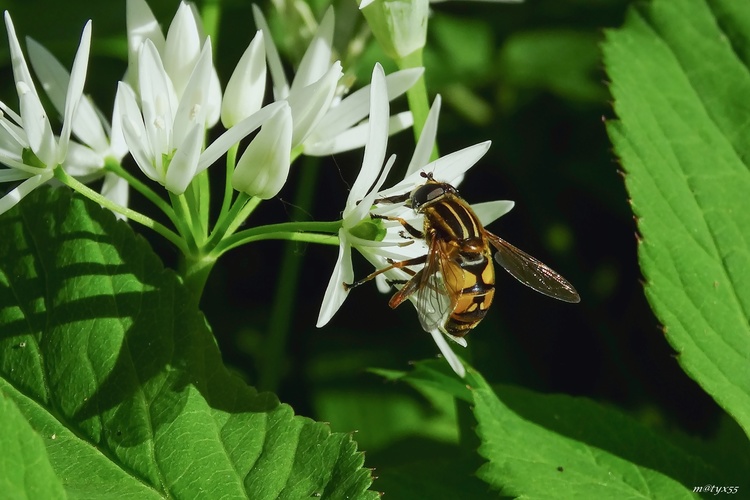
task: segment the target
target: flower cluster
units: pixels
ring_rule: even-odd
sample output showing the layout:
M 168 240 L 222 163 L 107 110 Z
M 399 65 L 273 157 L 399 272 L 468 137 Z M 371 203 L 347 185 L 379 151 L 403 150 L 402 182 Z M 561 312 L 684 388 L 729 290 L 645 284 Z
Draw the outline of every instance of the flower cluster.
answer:
M 62 118 L 62 130 L 54 133 L 7 11 L 5 20 L 20 112 L 0 101 L 0 162 L 8 168 L 0 170 L 0 182 L 20 182 L 0 199 L 0 213 L 5 212 L 37 187 L 55 178 L 126 218 L 153 228 L 178 246 L 185 260 L 185 280 L 200 290 L 213 263 L 225 251 L 268 235 L 292 237 L 272 226 L 237 231 L 259 201 L 275 197 L 287 181 L 293 161 L 300 155 L 325 156 L 364 147 L 362 166 L 339 221 L 320 230 L 300 224 L 292 231 L 296 239 L 338 236 L 339 254 L 319 315 L 318 326 L 326 324 L 342 304 L 348 293 L 343 284 L 354 281 L 351 254 L 354 248 L 378 269 L 394 262 L 423 256 L 427 250 L 423 241 L 404 242 L 398 222 L 371 219 L 371 213 L 402 218 L 419 227 L 421 217 L 402 204 L 376 204 L 382 197 L 409 192 L 422 182 L 421 172 L 430 172 L 442 181 L 456 184 L 490 147 L 487 141 L 432 161 L 440 104 L 439 95 L 431 107 L 403 180 L 386 190 L 382 187 L 397 158 L 386 158 L 388 136 L 413 126 L 412 112 L 390 113 L 390 102 L 423 81 L 421 64 L 388 74 L 376 63 L 370 84 L 350 93 L 341 62 L 335 59 L 333 47 L 335 16 L 330 7 L 318 25 L 292 79 L 288 79 L 262 10 L 252 7 L 257 29 L 223 90 L 215 68 L 212 43 L 193 4 L 181 3 L 165 34 L 144 0 L 127 0 L 126 15 L 128 58 L 127 71 L 117 86 L 111 114 L 104 114 L 83 94 L 91 42 L 92 22 L 86 24 L 70 71 L 39 43 L 29 39 L 27 50 L 37 80 Z M 225 155 L 227 159 L 225 199 L 215 223 L 209 223 L 207 170 Z M 165 212 L 174 230 L 128 208 L 128 192 L 133 187 Z M 513 207 L 511 202 L 495 202 L 474 207 L 482 222 L 489 223 Z M 463 374 L 463 367 L 438 329 L 430 332 L 456 373 Z M 393 37 L 400 58 L 413 50 L 413 42 Z M 426 13 L 426 2 L 418 2 L 407 18 L 418 23 Z M 122 166 L 128 153 L 143 176 L 135 176 Z M 403 280 L 410 276 L 404 270 L 394 269 L 386 273 L 390 279 Z M 208 144 L 208 131 L 220 124 L 226 129 Z M 101 195 L 85 185 L 101 179 Z M 144 177 L 165 191 L 160 192 L 138 178 Z M 378 276 L 378 286 L 387 291 L 385 276 Z M 272 83 L 272 96 L 265 95 L 268 76 Z M 371 13 L 384 7 L 379 3 L 366 8 Z

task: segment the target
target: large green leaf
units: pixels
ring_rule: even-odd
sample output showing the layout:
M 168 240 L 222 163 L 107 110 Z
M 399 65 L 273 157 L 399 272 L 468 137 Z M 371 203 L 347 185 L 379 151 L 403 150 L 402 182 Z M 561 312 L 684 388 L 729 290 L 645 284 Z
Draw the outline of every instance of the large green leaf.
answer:
M 684 370 L 704 388 L 750 434 L 750 208 L 750 107 L 745 104 L 750 94 L 750 3 L 730 0 L 656 0 L 639 10 L 631 9 L 622 29 L 607 32 L 604 54 L 619 121 L 609 122 L 609 132 L 627 175 L 626 180 L 641 237 L 639 257 L 646 284 L 646 294 Z
M 476 432 L 480 440 L 479 453 L 487 461 L 477 472 L 478 476 L 504 495 L 536 498 L 693 498 L 693 487 L 711 484 L 740 485 L 741 489 L 748 488 L 746 476 L 747 460 L 740 458 L 750 455 L 750 446 L 743 440 L 721 444 L 726 450 L 718 456 L 716 447 L 678 435 L 668 438 L 615 409 L 585 399 L 562 395 L 545 395 L 512 386 L 490 387 L 475 370 L 469 368 L 464 391 L 456 391 L 457 386 L 446 377 L 444 362 L 419 362 L 414 371 L 399 378 L 412 384 L 429 384 L 461 399 L 471 398 L 477 424 Z M 736 462 L 736 466 L 725 460 L 730 454 Z
M 259 394 L 225 369 L 214 340 L 200 312 L 189 308 L 187 293 L 174 273 L 164 269 L 147 244 L 108 212 L 63 190 L 43 189 L 3 216 L 0 228 L 0 392 L 12 400 L 46 446 L 46 454 L 37 452 L 40 464 L 48 460 L 68 496 L 135 498 L 194 498 L 201 497 L 300 498 L 318 495 L 341 498 L 377 498 L 377 493 L 366 491 L 371 482 L 370 472 L 362 467 L 363 459 L 349 435 L 333 433 L 325 425 L 294 415 L 290 407 L 279 403 L 273 394 Z M 3 474 L 18 477 L 29 464 L 18 459 Z M 13 411 L 2 411 L 3 429 L 14 426 Z M 28 484 L 26 492 L 31 497 L 36 485 Z M 29 439 L 20 426 L 18 439 Z

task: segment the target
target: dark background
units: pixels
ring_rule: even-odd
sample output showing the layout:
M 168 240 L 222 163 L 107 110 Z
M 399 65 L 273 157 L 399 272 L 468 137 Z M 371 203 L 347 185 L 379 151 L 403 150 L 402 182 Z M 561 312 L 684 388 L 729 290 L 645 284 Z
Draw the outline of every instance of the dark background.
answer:
M 623 0 L 530 0 L 520 5 L 461 2 L 435 3 L 425 53 L 427 84 L 431 97 L 439 91 L 444 99 L 438 139 L 443 154 L 489 139 L 493 148 L 470 172 L 459 189 L 468 202 L 508 199 L 516 201 L 515 209 L 488 228 L 554 268 L 575 285 L 583 300 L 577 305 L 561 303 L 531 291 L 498 268 L 498 287 L 494 305 L 484 322 L 469 335 L 469 349 L 455 348 L 491 382 L 521 385 L 535 390 L 585 396 L 617 405 L 653 425 L 707 435 L 715 428 L 720 412 L 713 401 L 683 373 L 644 297 L 637 261 L 637 233 L 618 164 L 606 134 L 604 120 L 614 118 L 598 46 L 606 29 L 621 25 L 628 3 Z M 320 397 L 387 393 L 395 389 L 365 370 L 371 367 L 407 370 L 409 361 L 434 357 L 438 351 L 428 335 L 421 331 L 415 311 L 409 305 L 392 312 L 374 284 L 356 289 L 326 328 L 315 328 L 318 312 L 338 251 L 335 247 L 266 241 L 234 250 L 218 263 L 207 284 L 202 305 L 228 365 L 253 385 L 272 390 L 303 415 L 322 419 Z M 19 37 L 34 36 L 69 66 L 85 19 L 94 18 L 94 46 L 86 89 L 108 115 L 116 84 L 124 69 L 124 2 L 73 2 L 63 11 L 54 2 L 1 0 L 0 6 L 11 10 Z M 299 159 L 279 197 L 264 203 L 248 221 L 249 225 L 297 220 L 332 220 L 339 219 L 348 188 L 356 177 L 363 152 L 357 151 L 317 160 Z M 223 85 L 255 30 L 248 2 L 234 1 L 223 4 L 217 65 Z M 1 43 L 0 97 L 17 110 L 6 42 Z M 414 142 L 408 130 L 392 140 L 388 151 L 399 155 L 394 180 L 404 173 Z M 175 251 L 166 242 L 136 225 L 169 265 L 176 263 Z M 156 15 L 166 27 L 177 8 L 176 0 L 149 2 Z M 354 70 L 366 82 L 377 50 L 373 48 Z M 339 24 L 349 25 L 353 2 L 336 7 Z M 371 271 L 366 261 L 355 254 L 355 273 L 360 277 Z M 278 356 L 269 353 L 269 338 L 285 337 Z M 152 208 L 135 196 L 132 206 L 148 213 Z M 296 54 L 294 37 L 287 37 L 287 53 Z M 283 271 L 288 289 L 279 291 Z M 282 373 L 278 387 L 270 373 Z M 333 422 L 334 430 L 354 430 Z M 405 108 L 404 97 L 394 107 Z M 265 13 L 273 7 L 260 4 Z

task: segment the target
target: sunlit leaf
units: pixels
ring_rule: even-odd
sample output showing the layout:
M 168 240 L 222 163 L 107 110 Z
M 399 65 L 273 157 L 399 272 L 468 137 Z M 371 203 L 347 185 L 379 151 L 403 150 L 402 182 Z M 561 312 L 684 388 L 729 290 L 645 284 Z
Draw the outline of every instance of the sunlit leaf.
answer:
M 0 391 L 15 404 L 46 446 L 46 456 L 39 454 L 39 462 L 47 460 L 67 495 L 91 497 L 174 498 L 305 498 L 315 496 L 338 498 L 377 498 L 377 493 L 367 491 L 372 478 L 349 435 L 332 433 L 327 426 L 299 416 L 269 393 L 259 394 L 224 368 L 214 339 L 201 313 L 189 304 L 188 294 L 174 272 L 164 269 L 144 240 L 106 211 L 63 190 L 43 189 L 1 217 L 0 250 Z M 2 475 L 20 475 L 28 465 L 21 459 Z M 28 484 L 25 495 L 32 496 L 35 485 Z M 46 478 L 51 489 L 55 478 Z
M 747 48 L 750 44 L 750 4 L 725 0 L 657 0 L 639 9 L 631 9 L 622 29 L 609 31 L 603 52 L 619 121 L 610 121 L 608 129 L 624 169 L 641 240 L 639 255 L 647 296 L 685 372 L 696 381 L 750 434 L 750 209 L 750 107 L 743 104 L 750 92 Z

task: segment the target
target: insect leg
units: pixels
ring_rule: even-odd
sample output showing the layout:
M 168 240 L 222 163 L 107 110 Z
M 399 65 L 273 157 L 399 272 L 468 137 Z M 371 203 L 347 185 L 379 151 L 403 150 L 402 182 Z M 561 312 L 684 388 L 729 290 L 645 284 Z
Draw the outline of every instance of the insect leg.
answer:
M 424 234 L 410 224 L 404 219 L 400 217 L 392 217 L 375 214 L 370 214 L 372 218 L 399 222 L 411 236 L 418 239 L 424 239 Z
M 409 281 L 405 283 L 403 287 L 394 294 L 389 301 L 389 306 L 394 309 L 411 296 L 418 288 L 421 282 L 424 269 L 422 269 L 413 276 Z
M 403 269 L 407 272 L 411 271 L 405 268 L 408 266 L 416 265 L 426 263 L 427 255 L 423 256 L 396 262 L 391 262 L 390 265 L 384 268 L 377 270 L 366 277 L 351 284 L 343 283 L 345 289 L 347 290 L 361 285 L 373 279 L 377 276 L 392 269 Z

